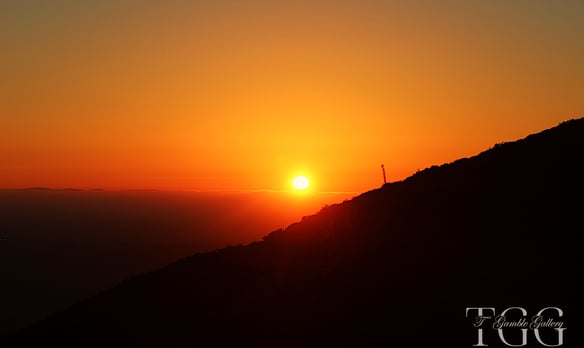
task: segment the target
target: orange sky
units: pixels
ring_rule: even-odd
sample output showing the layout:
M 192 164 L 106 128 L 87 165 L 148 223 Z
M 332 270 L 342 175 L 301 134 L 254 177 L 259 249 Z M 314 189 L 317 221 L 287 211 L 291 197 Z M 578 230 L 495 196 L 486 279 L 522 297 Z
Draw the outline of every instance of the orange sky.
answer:
M 514 140 L 584 114 L 584 2 L 578 1 L 386 1 L 225 1 L 196 2 L 190 1 L 84 1 L 80 0 L 10 1 L 0 5 L 0 188 L 38 186 L 120 189 L 133 188 L 216 190 L 287 190 L 295 173 L 308 175 L 315 191 L 366 191 L 382 184 L 380 165 L 384 162 L 389 181 L 400 180 L 425 167 L 476 154 L 497 142 Z

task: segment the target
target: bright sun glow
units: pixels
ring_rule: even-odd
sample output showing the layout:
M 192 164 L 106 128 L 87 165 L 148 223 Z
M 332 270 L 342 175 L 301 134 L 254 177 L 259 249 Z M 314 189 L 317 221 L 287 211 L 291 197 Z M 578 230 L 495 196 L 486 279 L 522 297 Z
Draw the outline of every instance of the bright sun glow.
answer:
M 310 183 L 309 182 L 308 178 L 307 178 L 304 176 L 298 176 L 294 178 L 292 184 L 295 189 L 300 190 L 304 190 L 308 188 Z

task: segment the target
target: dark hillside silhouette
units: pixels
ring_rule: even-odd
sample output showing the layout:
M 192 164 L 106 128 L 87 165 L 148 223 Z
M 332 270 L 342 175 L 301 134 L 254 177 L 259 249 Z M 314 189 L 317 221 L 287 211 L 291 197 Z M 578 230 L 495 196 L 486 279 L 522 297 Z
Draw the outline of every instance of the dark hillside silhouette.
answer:
M 157 271 L 136 277 L 17 333 L 9 341 L 17 346 L 94 347 L 292 346 L 297 347 L 375 346 L 390 347 L 469 347 L 476 343 L 477 333 L 471 318 L 464 317 L 466 307 L 496 307 L 498 311 L 511 306 L 522 306 L 531 314 L 546 306 L 555 306 L 564 310 L 563 320 L 567 328 L 564 347 L 574 347 L 582 328 L 575 322 L 580 315 L 575 308 L 581 288 L 582 271 L 579 252 L 584 190 L 584 119 L 576 119 L 518 141 L 498 145 L 474 157 L 426 169 L 400 182 L 390 183 L 345 202 L 325 207 L 318 213 L 247 246 L 229 247 L 213 252 L 196 254 Z M 501 346 L 495 331 L 484 331 L 489 347 Z M 551 345 L 558 336 L 547 330 L 542 335 Z M 530 332 L 528 347 L 540 346 Z M 517 343 L 520 337 L 508 333 L 508 340 Z

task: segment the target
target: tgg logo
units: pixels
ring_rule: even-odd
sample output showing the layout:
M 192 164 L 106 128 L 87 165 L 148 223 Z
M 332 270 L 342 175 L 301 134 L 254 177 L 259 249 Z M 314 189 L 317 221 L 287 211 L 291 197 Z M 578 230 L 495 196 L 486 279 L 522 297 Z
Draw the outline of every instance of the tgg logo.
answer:
M 527 310 L 521 307 L 511 307 L 507 308 L 497 315 L 495 308 L 491 307 L 468 307 L 466 310 L 466 317 L 473 317 L 473 312 L 475 313 L 473 326 L 477 329 L 477 343 L 472 346 L 488 346 L 483 330 L 494 330 L 498 335 L 499 340 L 506 345 L 512 347 L 522 347 L 528 344 L 528 331 L 532 332 L 537 342 L 542 345 L 548 347 L 558 347 L 563 345 L 565 326 L 563 321 L 557 320 L 563 317 L 563 311 L 557 307 L 546 307 L 540 310 L 532 316 L 528 316 Z

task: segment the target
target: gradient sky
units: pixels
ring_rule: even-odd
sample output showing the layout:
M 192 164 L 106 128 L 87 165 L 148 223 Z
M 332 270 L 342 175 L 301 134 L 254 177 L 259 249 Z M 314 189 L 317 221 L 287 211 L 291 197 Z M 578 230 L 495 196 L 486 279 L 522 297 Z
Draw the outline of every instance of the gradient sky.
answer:
M 389 182 L 403 179 L 420 169 L 476 154 L 498 142 L 514 140 L 584 114 L 584 1 L 272 1 L 192 1 L 54 0 L 50 1 L 0 0 L 0 188 L 38 186 L 120 189 L 133 188 L 217 190 L 287 190 L 294 174 L 306 174 L 312 181 L 314 191 L 363 191 L 382 185 L 380 164 L 385 163 Z

